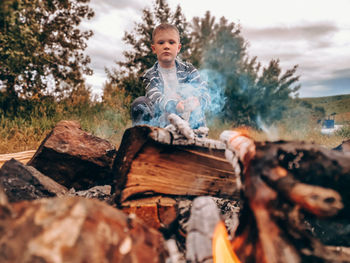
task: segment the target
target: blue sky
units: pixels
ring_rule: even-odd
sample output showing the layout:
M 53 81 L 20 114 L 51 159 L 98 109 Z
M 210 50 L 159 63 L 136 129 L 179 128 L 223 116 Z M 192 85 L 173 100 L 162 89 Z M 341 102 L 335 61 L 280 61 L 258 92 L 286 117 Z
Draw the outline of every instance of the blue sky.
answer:
M 267 66 L 270 59 L 280 59 L 280 64 L 283 70 L 291 69 L 295 64 L 299 65 L 297 73 L 300 77 L 300 83 L 302 87 L 299 91 L 300 97 L 316 97 L 343 94 L 350 94 L 350 21 L 348 13 L 350 9 L 350 0 L 296 0 L 292 1 L 272 0 L 217 0 L 213 1 L 197 0 L 167 0 L 173 10 L 179 4 L 189 22 L 194 16 L 203 17 L 207 9 L 218 19 L 223 15 L 230 21 L 238 23 L 242 26 L 242 35 L 249 43 L 248 52 L 251 57 L 256 55 L 263 66 Z M 94 30 L 94 36 L 89 40 L 86 52 L 91 58 L 94 75 L 86 77 L 88 84 L 92 86 L 94 93 L 101 93 L 103 84 L 107 79 L 104 69 L 113 67 L 116 61 L 123 59 L 122 52 L 128 48 L 123 42 L 122 38 L 126 30 L 133 30 L 135 22 L 140 22 L 143 8 L 152 6 L 153 1 L 135 0 L 91 0 L 91 6 L 95 11 L 95 16 L 92 20 L 83 22 L 83 27 Z

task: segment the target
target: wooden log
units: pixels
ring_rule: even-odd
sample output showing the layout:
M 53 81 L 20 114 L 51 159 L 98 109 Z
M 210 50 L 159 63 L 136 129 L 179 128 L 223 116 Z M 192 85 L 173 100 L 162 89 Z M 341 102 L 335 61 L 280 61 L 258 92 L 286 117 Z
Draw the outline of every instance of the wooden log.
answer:
M 27 150 L 29 151 L 24 151 L 15 153 L 3 154 L 0 155 L 0 169 L 4 163 L 12 159 L 16 159 L 16 160 L 21 162 L 24 164 L 25 164 L 32 158 L 36 151 L 37 150 Z
M 121 206 L 122 211 L 128 214 L 135 213 L 137 217 L 141 219 L 149 226 L 158 229 L 168 229 L 177 217 L 177 201 L 169 197 L 159 196 L 144 198 L 124 202 Z
M 124 135 L 114 163 L 112 172 L 114 180 L 113 188 L 112 192 L 115 193 L 115 197 L 116 203 L 121 203 L 141 195 L 155 195 L 160 194 L 174 196 L 191 196 L 208 195 L 231 198 L 237 198 L 239 195 L 239 190 L 240 182 L 239 175 L 232 170 L 232 166 L 224 157 L 224 146 L 221 142 L 213 140 L 207 140 L 200 138 L 191 141 L 186 145 L 176 145 L 171 133 L 163 129 L 146 126 L 137 126 L 127 130 Z M 155 141 L 155 138 L 161 138 L 161 142 Z
M 317 216 L 322 217 L 333 216 L 337 214 L 343 207 L 340 195 L 334 190 L 323 187 L 315 186 L 298 182 L 291 174 L 288 174 L 287 170 L 281 167 L 277 167 L 270 169 L 265 169 L 261 175 L 263 179 L 291 201 L 298 205 L 302 208 Z

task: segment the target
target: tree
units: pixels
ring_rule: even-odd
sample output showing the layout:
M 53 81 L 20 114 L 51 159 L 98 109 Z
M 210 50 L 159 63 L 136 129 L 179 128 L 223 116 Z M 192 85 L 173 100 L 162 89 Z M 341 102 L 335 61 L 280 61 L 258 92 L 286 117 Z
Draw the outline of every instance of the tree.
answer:
M 191 34 L 190 55 L 190 59 L 195 67 L 200 68 L 203 63 L 203 55 L 204 51 L 213 40 L 215 36 L 217 25 L 215 22 L 215 17 L 211 16 L 210 11 L 206 11 L 204 18 L 194 17 L 192 21 L 191 28 L 192 29 Z
M 257 57 L 249 58 L 247 51 L 247 43 L 240 34 L 240 26 L 233 23 L 229 23 L 223 16 L 217 25 L 214 18 L 210 17 L 210 13 L 207 12 L 206 16 L 202 19 L 195 18 L 195 25 L 199 25 L 200 33 L 197 32 L 195 39 L 203 39 L 202 42 L 196 41 L 197 48 L 202 54 L 201 63 L 201 68 L 206 70 L 208 78 L 209 86 L 214 102 L 222 104 L 213 106 L 221 112 L 220 117 L 225 120 L 233 121 L 238 125 L 248 125 L 257 127 L 261 120 L 267 124 L 271 124 L 275 121 L 281 119 L 283 111 L 287 109 L 287 103 L 299 88 L 299 86 L 294 86 L 300 77 L 294 76 L 298 66 L 295 66 L 283 73 L 279 65 L 279 60 L 271 60 L 268 67 L 261 69 L 261 64 L 257 62 Z M 206 33 L 208 28 L 212 28 L 213 32 L 210 34 Z M 200 43 L 205 43 L 206 46 L 200 46 Z
M 2 0 L 0 4 L 0 80 L 5 88 L 6 97 L 10 100 L 15 100 L 19 94 L 23 98 L 30 98 L 47 94 L 49 85 L 52 89 L 51 93 L 60 94 L 63 90 L 84 83 L 83 74 L 92 74 L 92 70 L 88 66 L 90 58 L 83 54 L 87 39 L 92 36 L 92 31 L 81 31 L 78 27 L 83 18 L 90 19 L 94 14 L 88 5 L 89 0 L 34 0 L 30 1 L 22 0 Z
M 152 42 L 152 34 L 153 30 L 158 24 L 167 22 L 176 25 L 180 34 L 182 49 L 180 56 L 185 57 L 183 58 L 189 57 L 189 48 L 190 38 L 187 31 L 188 25 L 186 19 L 182 13 L 180 6 L 177 6 L 176 10 L 173 13 L 165 0 L 156 0 L 151 9 L 145 8 L 143 12 L 142 22 L 136 24 L 133 32 L 125 32 L 123 40 L 124 42 L 132 47 L 131 49 L 123 52 L 126 61 L 117 61 L 117 68 L 106 69 L 107 75 L 110 82 L 116 84 L 121 90 L 125 90 L 125 92 L 135 98 L 144 94 L 144 88 L 140 79 L 141 75 L 156 62 L 156 57 L 152 52 L 151 46 Z

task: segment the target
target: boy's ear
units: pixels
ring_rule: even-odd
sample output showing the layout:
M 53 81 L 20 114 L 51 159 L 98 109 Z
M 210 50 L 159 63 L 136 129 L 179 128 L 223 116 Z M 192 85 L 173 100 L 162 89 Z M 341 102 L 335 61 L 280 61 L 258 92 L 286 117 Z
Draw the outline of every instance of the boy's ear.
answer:
M 151 44 L 151 48 L 153 52 L 154 54 L 155 52 L 155 45 L 153 44 Z
M 182 46 L 181 43 L 179 43 L 178 48 L 178 53 L 180 51 Z

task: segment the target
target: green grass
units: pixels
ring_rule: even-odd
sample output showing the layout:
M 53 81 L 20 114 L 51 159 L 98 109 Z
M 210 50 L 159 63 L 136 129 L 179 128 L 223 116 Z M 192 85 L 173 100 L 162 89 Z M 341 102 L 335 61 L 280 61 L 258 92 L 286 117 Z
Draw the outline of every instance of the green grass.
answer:
M 248 128 L 245 129 L 246 133 L 256 141 L 262 142 L 265 141 L 276 141 L 280 140 L 289 141 L 303 141 L 317 144 L 323 146 L 327 148 L 333 148 L 337 146 L 342 143 L 346 139 L 350 139 L 349 129 L 345 129 L 342 133 L 331 135 L 323 135 L 320 131 L 320 127 L 314 127 L 307 125 L 303 127 L 297 126 L 293 126 L 296 128 L 291 128 L 292 125 L 280 122 L 274 125 L 263 130 L 259 130 Z M 220 134 L 224 130 L 237 129 L 232 126 L 233 125 L 220 123 L 219 121 L 215 121 L 210 124 L 209 127 L 210 128 L 209 137 L 213 139 L 219 139 Z
M 325 110 L 327 116 L 333 114 L 335 114 L 335 121 L 340 124 L 350 124 L 350 94 L 347 95 L 343 95 L 331 96 L 315 98 L 303 98 L 301 99 L 310 103 L 314 106 L 323 107 Z
M 55 108 L 49 115 L 46 107 L 40 108 L 39 113 L 37 109 L 31 114 L 20 117 L 6 117 L 0 114 L 0 154 L 17 152 L 21 151 L 37 149 L 46 136 L 60 120 L 76 120 L 80 122 L 82 129 L 108 141 L 118 147 L 125 129 L 131 126 L 128 109 L 123 105 L 127 105 L 123 98 L 117 98 L 113 97 L 108 104 L 97 103 L 70 105 L 49 105 Z M 334 135 L 322 135 L 320 132 L 321 125 L 317 123 L 317 119 L 312 113 L 312 109 L 306 112 L 296 108 L 294 112 L 280 122 L 271 127 L 267 127 L 264 131 L 260 130 L 248 129 L 251 137 L 256 141 L 295 140 L 311 142 L 331 148 L 335 147 L 340 144 L 343 140 L 350 139 L 350 95 L 344 95 L 342 96 L 337 96 L 317 98 L 310 98 L 302 99 L 313 105 L 313 107 L 324 107 L 326 114 L 335 112 L 336 121 L 340 122 L 345 125 L 343 129 Z M 229 122 L 223 123 L 217 120 L 213 120 L 208 125 L 210 129 L 209 134 L 209 138 L 218 139 L 223 130 L 233 129 L 234 124 Z

